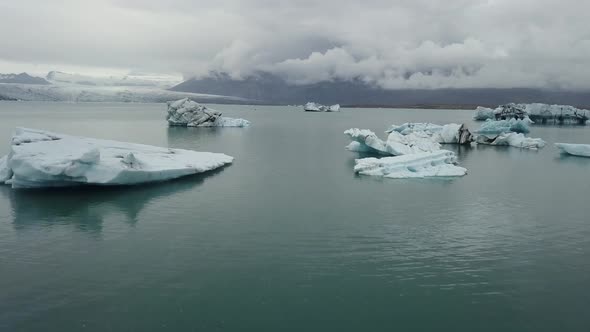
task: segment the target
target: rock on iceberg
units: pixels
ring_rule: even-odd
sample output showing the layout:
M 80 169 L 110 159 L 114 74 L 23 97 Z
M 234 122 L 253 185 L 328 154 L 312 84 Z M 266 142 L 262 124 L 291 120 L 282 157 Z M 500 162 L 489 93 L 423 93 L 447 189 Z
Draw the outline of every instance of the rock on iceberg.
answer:
M 445 150 L 430 152 L 424 152 L 394 157 L 374 158 L 365 158 L 356 160 L 354 170 L 357 174 L 376 176 L 381 176 L 389 178 L 413 178 L 436 177 L 453 177 L 466 175 L 467 171 L 466 169 L 455 165 L 456 161 L 456 157 L 453 152 Z
M 339 104 L 332 105 L 330 106 L 326 106 L 312 102 L 309 102 L 304 105 L 304 109 L 305 111 L 316 112 L 337 112 L 341 109 Z
M 72 136 L 25 128 L 18 128 L 12 139 L 10 153 L 0 160 L 0 179 L 14 188 L 30 188 L 87 185 L 129 185 L 167 180 L 216 169 L 232 162 L 234 158 L 224 154 L 164 148 L 146 145 Z
M 186 98 L 176 101 L 167 103 L 168 107 L 167 120 L 170 126 L 205 127 L 245 127 L 251 123 L 244 119 L 236 119 L 227 117 L 223 117 L 221 112 L 210 109 L 188 98 Z
M 559 143 L 555 143 L 556 147 L 560 149 L 562 153 L 577 156 L 586 157 L 590 157 L 590 144 L 579 144 Z M 0 164 L 1 166 L 1 162 L 0 160 Z M 1 174 L 0 172 L 0 176 L 1 178 Z

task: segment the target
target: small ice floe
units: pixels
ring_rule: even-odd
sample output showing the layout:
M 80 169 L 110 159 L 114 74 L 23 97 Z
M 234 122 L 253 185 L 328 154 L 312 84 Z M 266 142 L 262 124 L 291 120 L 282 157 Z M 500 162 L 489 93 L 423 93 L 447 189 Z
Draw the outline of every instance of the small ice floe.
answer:
M 0 159 L 0 182 L 8 184 L 15 188 L 31 188 L 88 185 L 130 185 L 168 180 L 188 175 L 209 171 L 233 162 L 233 157 L 224 154 L 165 148 L 146 145 L 73 136 L 32 129 L 18 128 L 12 139 L 9 154 Z
M 560 143 L 555 143 L 555 146 L 558 147 L 563 154 L 567 154 L 575 156 L 586 157 L 590 157 L 590 144 L 580 144 Z
M 168 110 L 166 119 L 170 126 L 204 127 L 244 127 L 249 126 L 250 122 L 248 120 L 236 118 L 223 117 L 221 112 L 211 109 L 192 100 L 187 98 L 167 103 Z
M 439 150 L 432 152 L 423 152 L 393 157 L 356 159 L 355 163 L 354 172 L 362 175 L 379 176 L 398 179 L 405 178 L 446 177 L 455 177 L 467 175 L 467 169 L 455 165 L 456 161 L 456 157 L 453 152 L 445 150 Z
M 305 111 L 314 112 L 338 112 L 340 109 L 340 105 L 338 104 L 333 105 L 329 106 L 325 106 L 314 102 L 309 102 L 304 105 L 304 109 Z

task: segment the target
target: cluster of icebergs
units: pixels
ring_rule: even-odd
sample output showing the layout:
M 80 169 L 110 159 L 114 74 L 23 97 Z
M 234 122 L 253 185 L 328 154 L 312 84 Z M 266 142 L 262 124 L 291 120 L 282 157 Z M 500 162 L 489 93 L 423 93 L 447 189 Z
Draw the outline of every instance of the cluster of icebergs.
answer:
M 388 135 L 387 140 L 382 140 L 371 130 L 352 128 L 344 132 L 352 141 L 346 148 L 351 151 L 358 152 L 367 152 L 391 157 L 379 158 L 363 158 L 355 160 L 354 171 L 359 174 L 398 178 L 447 177 L 462 176 L 466 174 L 467 170 L 456 165 L 457 159 L 453 152 L 441 149 L 441 144 L 469 144 L 471 140 L 471 134 L 463 125 L 455 124 L 450 124 L 442 126 L 428 123 L 407 123 L 400 126 L 393 126 L 387 131 Z
M 567 121 L 580 124 L 586 124 L 590 117 L 590 111 L 567 105 L 553 105 L 538 103 L 524 104 L 508 103 L 510 104 L 501 105 L 494 109 L 483 107 L 477 107 L 474 114 L 473 119 L 477 121 L 481 121 L 513 118 L 528 119 L 543 123 L 550 121 L 558 123 L 563 123 Z
M 467 170 L 456 165 L 457 159 L 453 152 L 441 149 L 442 144 L 471 144 L 504 145 L 529 149 L 538 149 L 544 147 L 545 143 L 542 139 L 526 137 L 523 133 L 528 133 L 530 120 L 521 120 L 513 119 L 497 121 L 488 120 L 473 134 L 462 124 L 452 124 L 440 125 L 429 123 L 406 123 L 402 125 L 395 125 L 386 130 L 388 136 L 386 140 L 381 140 L 372 130 L 353 128 L 343 132 L 353 141 L 346 147 L 349 151 L 386 156 L 382 158 L 364 158 L 356 160 L 355 172 L 360 174 L 381 176 L 393 178 L 425 177 L 442 176 L 461 176 L 466 174 Z
M 309 102 L 304 105 L 304 109 L 305 111 L 314 112 L 338 112 L 340 109 L 340 105 L 336 104 L 329 106 L 322 105 L 314 102 Z

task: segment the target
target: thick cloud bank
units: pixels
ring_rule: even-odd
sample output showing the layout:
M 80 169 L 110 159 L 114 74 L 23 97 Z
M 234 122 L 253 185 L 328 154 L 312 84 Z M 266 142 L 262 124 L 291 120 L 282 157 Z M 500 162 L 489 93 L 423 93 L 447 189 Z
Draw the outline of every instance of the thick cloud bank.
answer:
M 363 1 L 341 0 L 310 1 L 232 0 L 208 1 L 173 0 L 99 0 L 93 1 L 61 0 L 0 0 L 0 70 L 12 64 L 67 66 L 160 72 L 182 72 L 186 77 L 207 75 L 210 71 L 225 72 L 234 78 L 243 78 L 260 71 L 273 73 L 300 84 L 331 80 L 359 79 L 387 88 L 447 88 L 524 87 L 570 89 L 590 89 L 590 27 L 587 23 L 590 2 L 574 0 L 367 0 Z

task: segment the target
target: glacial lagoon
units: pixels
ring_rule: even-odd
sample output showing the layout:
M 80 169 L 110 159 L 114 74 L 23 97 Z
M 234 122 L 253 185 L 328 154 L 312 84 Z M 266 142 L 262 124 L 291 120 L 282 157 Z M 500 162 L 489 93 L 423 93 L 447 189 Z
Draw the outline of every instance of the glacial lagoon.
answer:
M 590 127 L 564 126 L 532 126 L 530 136 L 545 139 L 547 146 L 537 151 L 493 146 L 444 146 L 457 154 L 460 165 L 469 171 L 461 178 L 396 180 L 354 175 L 355 154 L 344 149 L 350 141 L 342 132 L 350 127 L 369 128 L 381 135 L 391 124 L 408 122 L 463 123 L 476 130 L 480 124 L 472 121 L 472 110 L 341 109 L 339 113 L 311 113 L 295 107 L 214 105 L 223 115 L 251 120 L 249 128 L 189 128 L 167 127 L 164 104 L 0 102 L 0 156 L 7 153 L 13 128 L 23 126 L 68 134 L 185 149 L 225 153 L 236 158 L 233 164 L 210 173 L 145 186 L 105 188 L 71 188 L 55 190 L 15 190 L 0 185 L 0 331 L 235 331 L 585 331 L 589 329 L 590 247 L 590 159 L 560 155 L 555 142 L 590 143 Z

